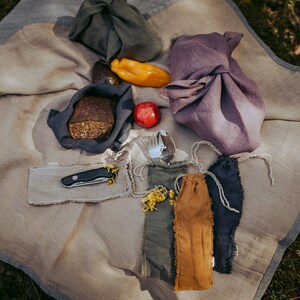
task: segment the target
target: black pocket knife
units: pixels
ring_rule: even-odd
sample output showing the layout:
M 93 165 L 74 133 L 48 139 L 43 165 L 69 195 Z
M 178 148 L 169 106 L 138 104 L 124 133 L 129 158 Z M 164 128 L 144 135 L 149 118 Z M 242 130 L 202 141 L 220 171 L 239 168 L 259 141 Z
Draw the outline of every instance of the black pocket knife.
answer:
M 72 174 L 65 177 L 61 178 L 61 183 L 62 183 L 64 187 L 68 188 L 81 186 L 94 184 L 106 182 L 108 185 L 112 185 L 115 181 L 115 178 L 118 172 L 118 168 L 112 165 L 105 165 L 104 167 L 92 169 L 85 171 L 77 173 Z

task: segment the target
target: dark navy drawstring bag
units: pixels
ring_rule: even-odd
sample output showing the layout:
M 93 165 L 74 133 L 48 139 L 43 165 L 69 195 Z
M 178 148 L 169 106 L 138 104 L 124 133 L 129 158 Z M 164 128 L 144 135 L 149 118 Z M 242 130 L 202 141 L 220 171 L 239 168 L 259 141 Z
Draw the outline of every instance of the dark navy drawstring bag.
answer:
M 210 176 L 206 176 L 206 180 L 210 196 L 212 200 L 212 205 L 214 217 L 214 253 L 215 263 L 214 268 L 217 272 L 224 273 L 231 273 L 232 267 L 232 261 L 236 251 L 236 245 L 234 241 L 234 237 L 237 226 L 239 225 L 242 213 L 243 201 L 243 188 L 240 179 L 238 165 L 238 160 L 235 158 L 231 158 L 221 155 L 213 165 L 208 170 L 216 176 L 223 188 L 225 195 L 229 202 L 231 207 L 239 211 L 239 212 L 232 211 L 226 208 L 221 202 L 219 190 L 214 181 Z
M 273 176 L 271 162 L 271 157 L 267 154 L 243 153 L 234 155 L 227 157 L 220 154 L 215 163 L 207 170 L 214 174 L 222 186 L 226 198 L 229 206 L 225 207 L 220 198 L 220 193 L 218 188 L 210 175 L 206 177 L 206 180 L 210 196 L 212 199 L 212 204 L 214 216 L 214 251 L 215 263 L 214 270 L 220 273 L 231 273 L 233 259 L 237 252 L 237 246 L 234 240 L 235 233 L 241 219 L 244 196 L 239 170 L 239 162 L 243 161 L 249 158 L 259 158 L 265 160 L 268 166 L 271 185 L 275 185 L 275 181 Z

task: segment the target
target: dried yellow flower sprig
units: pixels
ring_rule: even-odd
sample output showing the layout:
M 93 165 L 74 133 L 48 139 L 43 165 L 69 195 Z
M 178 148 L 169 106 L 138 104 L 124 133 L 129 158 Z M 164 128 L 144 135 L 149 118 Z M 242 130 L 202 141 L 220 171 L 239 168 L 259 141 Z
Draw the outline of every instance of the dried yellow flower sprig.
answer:
M 155 204 L 166 200 L 166 199 L 168 196 L 171 200 L 169 200 L 170 204 L 170 205 L 174 205 L 175 200 L 172 200 L 175 196 L 175 192 L 172 190 L 168 190 L 168 189 L 164 187 L 160 187 L 152 190 L 142 199 L 143 207 L 143 211 L 146 212 L 151 212 L 157 209 Z

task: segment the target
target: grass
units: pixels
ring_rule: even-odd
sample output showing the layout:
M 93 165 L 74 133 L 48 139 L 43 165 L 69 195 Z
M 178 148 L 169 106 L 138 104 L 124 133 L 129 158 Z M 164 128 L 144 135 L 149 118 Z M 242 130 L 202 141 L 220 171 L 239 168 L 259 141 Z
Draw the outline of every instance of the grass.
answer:
M 277 56 L 292 64 L 300 66 L 300 0 L 234 0 L 247 19 L 250 25 L 262 39 L 272 50 Z M 286 251 L 279 266 L 274 275 L 270 284 L 263 297 L 263 300 L 300 300 L 300 235 L 296 240 Z M 46 300 L 53 298 L 45 294 L 30 277 L 21 271 L 5 263 L 0 261 L 0 300 L 33 300 L 37 299 Z M 0 20 L 6 16 L 9 12 L 20 0 L 0 0 Z
M 34 281 L 28 276 L 20 270 L 15 268 L 8 264 L 4 263 L 0 261 L 0 299 L 3 300 L 47 300 L 53 299 L 53 298 L 44 293 Z
M 284 255 L 279 266 L 274 275 L 271 282 L 266 291 L 262 299 L 265 300 L 293 300 L 300 299 L 300 234 L 295 242 L 289 246 Z
M 2 20 L 15 6 L 20 0 L 0 0 L 0 20 Z
M 260 37 L 272 50 L 280 58 L 292 64 L 300 66 L 300 0 L 234 0 L 234 1 L 243 13 L 251 27 L 253 28 Z

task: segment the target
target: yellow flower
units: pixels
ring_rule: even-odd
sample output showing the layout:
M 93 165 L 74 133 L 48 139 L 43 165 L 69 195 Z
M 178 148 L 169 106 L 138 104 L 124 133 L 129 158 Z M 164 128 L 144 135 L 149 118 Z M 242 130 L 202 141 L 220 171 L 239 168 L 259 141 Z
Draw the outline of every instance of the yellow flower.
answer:
M 173 206 L 177 203 L 176 202 L 175 200 L 169 200 L 170 205 Z
M 175 197 L 175 192 L 172 190 L 168 191 L 165 187 L 162 187 L 158 188 L 149 192 L 142 200 L 143 206 L 143 211 L 146 212 L 157 210 L 156 205 L 156 204 L 164 201 L 168 197 L 172 199 Z M 176 200 L 169 200 L 170 205 L 174 205 L 175 201 Z
M 169 196 L 172 200 L 175 196 L 175 192 L 172 190 L 170 190 L 169 192 Z

